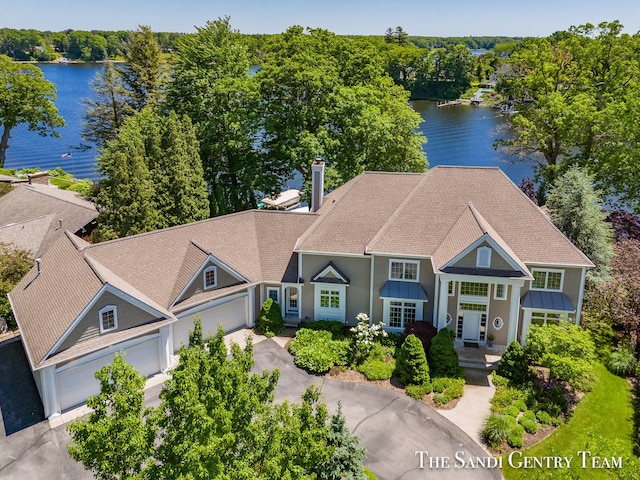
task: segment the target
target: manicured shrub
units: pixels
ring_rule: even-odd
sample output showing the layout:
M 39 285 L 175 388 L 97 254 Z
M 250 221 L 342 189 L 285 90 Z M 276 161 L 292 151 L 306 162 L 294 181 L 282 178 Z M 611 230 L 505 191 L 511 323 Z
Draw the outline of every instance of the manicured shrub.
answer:
M 507 444 L 514 448 L 521 448 L 523 444 L 523 440 L 524 428 L 520 425 L 514 425 L 511 429 L 507 436 Z
M 535 421 L 536 419 L 536 417 L 535 412 L 534 412 L 530 410 L 525 411 L 521 417 L 521 418 Z
M 413 322 L 405 323 L 402 339 L 406 339 L 409 335 L 413 334 L 422 342 L 425 352 L 429 352 L 432 340 L 437 335 L 437 329 L 430 322 L 422 321 L 417 321 Z
M 536 413 L 536 417 L 540 424 L 547 425 L 551 424 L 552 420 L 551 416 L 545 411 L 541 410 L 540 410 Z
M 324 373 L 330 370 L 334 365 L 346 365 L 349 354 L 349 342 L 346 340 L 334 340 L 330 332 L 325 330 L 312 330 L 306 329 L 299 329 L 289 347 L 289 351 L 294 357 L 294 363 L 299 367 L 314 373 Z
M 510 420 L 508 416 L 496 414 L 490 414 L 484 422 L 483 435 L 488 444 L 492 446 L 495 449 L 499 449 L 501 445 L 507 438 L 511 431 L 513 424 L 512 420 Z
M 508 385 L 509 381 L 508 379 L 504 377 L 497 374 L 496 371 L 493 371 L 492 376 L 492 382 L 495 387 L 502 386 Z
M 259 332 L 267 336 L 272 336 L 281 333 L 284 328 L 284 324 L 280 308 L 278 304 L 274 302 L 272 298 L 268 298 L 262 305 L 260 313 L 256 323 L 256 327 Z
M 405 340 L 399 352 L 396 365 L 398 374 L 403 385 L 422 385 L 430 382 L 429 372 L 429 368 L 427 363 L 426 356 L 422 343 L 415 335 L 411 334 Z
M 527 411 L 527 407 L 526 402 L 522 399 L 520 398 L 514 402 L 514 406 L 518 408 L 520 412 L 524 412 Z
M 493 398 L 491 401 L 492 411 L 503 411 L 510 407 L 514 405 L 516 401 L 522 399 L 525 393 L 520 390 L 513 387 L 507 386 L 497 388 Z
M 432 376 L 435 377 L 459 377 L 463 375 L 463 370 L 459 365 L 459 359 L 454 347 L 454 343 L 455 333 L 443 327 L 432 340 L 429 354 Z
M 589 391 L 594 380 L 593 367 L 595 359 L 595 348 L 589 333 L 572 323 L 562 321 L 559 325 L 549 324 L 540 326 L 532 325 L 527 337 L 527 344 L 525 350 L 527 360 L 530 365 L 538 365 L 549 368 L 549 378 L 568 382 L 573 387 L 581 391 Z
M 505 411 L 506 414 L 515 418 L 520 414 L 520 412 L 519 408 L 514 405 L 510 405 L 512 406 L 507 407 Z
M 432 388 L 431 383 L 427 382 L 420 385 L 408 385 L 406 388 L 406 394 L 415 399 L 420 399 L 432 392 Z
M 339 321 L 333 320 L 319 320 L 315 321 L 304 322 L 300 327 L 304 329 L 317 330 L 322 330 L 329 331 L 332 335 L 334 339 L 339 339 L 344 337 L 344 323 Z
M 395 367 L 395 360 L 392 360 L 387 363 L 384 361 L 372 359 L 368 359 L 356 367 L 357 371 L 363 373 L 368 380 L 387 380 L 392 377 Z
M 526 357 L 525 352 L 519 342 L 513 341 L 506 349 L 498 365 L 497 374 L 512 381 L 517 385 L 525 384 L 529 377 L 529 368 L 526 362 Z
M 538 424 L 536 421 L 529 418 L 521 417 L 519 420 L 519 424 L 523 427 L 525 431 L 531 434 L 535 434 L 537 432 L 538 428 Z

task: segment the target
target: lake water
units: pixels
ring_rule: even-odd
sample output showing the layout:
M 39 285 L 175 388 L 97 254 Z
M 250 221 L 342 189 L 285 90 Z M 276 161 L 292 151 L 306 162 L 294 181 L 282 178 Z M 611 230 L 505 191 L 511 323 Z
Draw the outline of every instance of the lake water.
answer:
M 66 126 L 58 130 L 62 138 L 42 137 L 21 125 L 12 131 L 5 167 L 12 168 L 39 167 L 43 169 L 52 169 L 59 166 L 77 177 L 97 180 L 99 176 L 95 169 L 95 158 L 98 153 L 92 146 L 85 150 L 79 148 L 83 143 L 80 133 L 84 114 L 83 99 L 93 97 L 91 82 L 102 67 L 98 65 L 68 65 L 41 64 L 45 78 L 57 85 L 57 105 L 60 115 L 66 120 Z M 421 115 L 424 121 L 419 128 L 429 141 L 424 147 L 430 165 L 460 165 L 499 166 L 517 185 L 522 178 L 533 176 L 531 165 L 513 162 L 513 158 L 502 152 L 494 150 L 493 143 L 499 135 L 498 130 L 507 120 L 494 109 L 480 107 L 476 108 L 464 105 L 443 107 L 437 107 L 436 102 L 416 101 L 412 105 Z

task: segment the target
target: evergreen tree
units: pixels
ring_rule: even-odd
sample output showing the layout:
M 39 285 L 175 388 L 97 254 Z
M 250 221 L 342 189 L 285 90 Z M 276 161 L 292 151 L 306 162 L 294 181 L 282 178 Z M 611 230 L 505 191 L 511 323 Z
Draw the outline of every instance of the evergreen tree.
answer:
M 329 459 L 318 465 L 316 472 L 319 480 L 339 480 L 343 479 L 356 480 L 365 480 L 368 478 L 364 471 L 362 463 L 365 453 L 365 449 L 359 446 L 359 441 L 358 437 L 351 433 L 346 425 L 346 420 L 342 412 L 341 405 L 342 404 L 338 403 L 338 411 L 331 417 L 327 439 L 328 446 L 332 448 L 331 455 Z
M 464 375 L 462 369 L 459 365 L 459 358 L 454 346 L 455 333 L 443 327 L 433 339 L 431 345 L 429 352 L 429 356 L 432 367 L 432 376 L 437 377 L 460 377 Z
M 120 71 L 114 65 L 113 61 L 105 61 L 102 72 L 97 73 L 92 82 L 92 87 L 94 91 L 94 97 L 84 101 L 85 112 L 82 135 L 83 139 L 93 143 L 99 148 L 104 147 L 107 143 L 115 138 L 120 128 L 125 121 L 133 112 L 128 103 L 128 93 L 123 84 Z
M 181 118 L 173 112 L 164 117 L 148 108 L 132 116 L 121 128 L 115 140 L 109 142 L 98 159 L 99 170 L 105 177 L 100 183 L 100 190 L 96 199 L 101 212 L 98 218 L 97 240 L 116 238 L 204 219 L 208 217 L 208 195 L 198 154 L 198 145 L 190 120 L 186 117 Z
M 406 337 L 399 353 L 397 361 L 397 369 L 402 383 L 407 386 L 412 385 L 422 385 L 426 384 L 430 381 L 429 372 L 429 367 L 427 363 L 426 355 L 421 341 L 415 335 L 411 334 Z
M 100 213 L 97 220 L 98 224 L 94 237 L 97 242 L 141 233 L 157 229 L 160 223 L 160 219 L 155 200 L 155 186 L 148 167 L 146 155 L 144 137 L 141 132 L 139 123 L 134 116 L 122 126 L 116 138 L 108 143 L 97 161 L 99 171 L 104 177 L 100 182 L 96 202 Z
M 522 385 L 530 378 L 528 365 L 525 352 L 519 342 L 513 341 L 506 349 L 498 365 L 497 371 L 496 373 L 503 377 L 507 378 L 512 381 L 517 385 Z
M 613 232 L 602 209 L 602 201 L 599 194 L 594 188 L 592 183 L 593 177 L 578 167 L 572 167 L 561 177 L 557 179 L 547 196 L 547 206 L 550 211 L 552 221 L 572 242 L 578 248 L 589 257 L 596 267 L 587 273 L 588 278 L 595 281 L 608 279 L 609 263 L 614 253 L 612 241 L 613 237 Z
M 166 82 L 161 50 L 155 35 L 148 26 L 140 25 L 136 31 L 130 33 L 128 40 L 123 44 L 122 51 L 125 61 L 121 70 L 122 80 L 127 89 L 131 106 L 135 111 L 139 111 L 148 106 L 156 106 L 163 98 L 163 89 Z

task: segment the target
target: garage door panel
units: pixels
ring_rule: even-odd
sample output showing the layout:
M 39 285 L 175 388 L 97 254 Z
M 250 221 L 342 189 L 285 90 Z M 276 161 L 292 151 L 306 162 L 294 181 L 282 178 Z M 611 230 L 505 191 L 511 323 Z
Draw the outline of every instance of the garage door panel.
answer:
M 190 316 L 182 318 L 173 324 L 173 338 L 174 350 L 178 351 L 181 345 L 188 345 L 189 332 L 193 329 L 193 323 L 195 318 L 199 318 L 202 324 L 203 334 L 205 338 L 216 335 L 218 329 L 218 325 L 222 325 L 225 332 L 235 330 L 246 326 L 246 310 L 247 301 L 246 297 L 237 299 Z
M 95 372 L 105 366 L 113 363 L 114 353 L 111 352 L 97 359 L 84 363 L 78 362 L 78 366 L 73 366 L 57 373 L 57 382 L 61 409 L 63 410 L 85 402 L 89 396 L 100 394 L 100 383 L 95 377 Z M 145 377 L 160 372 L 160 353 L 158 337 L 123 350 L 126 361 Z

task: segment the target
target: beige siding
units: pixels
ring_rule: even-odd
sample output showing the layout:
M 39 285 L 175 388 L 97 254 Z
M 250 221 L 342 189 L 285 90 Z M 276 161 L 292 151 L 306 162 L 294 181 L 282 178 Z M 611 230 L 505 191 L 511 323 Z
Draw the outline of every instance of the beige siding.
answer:
M 124 300 L 109 292 L 105 292 L 79 323 L 65 340 L 56 352 L 60 352 L 76 344 L 100 336 L 100 326 L 99 311 L 106 306 L 113 305 L 117 307 L 117 315 L 118 327 L 116 331 L 124 330 L 150 322 L 157 319 L 157 318 L 134 305 Z M 107 336 L 110 332 L 103 334 Z
M 374 259 L 373 314 L 372 319 L 382 321 L 383 317 L 383 303 L 379 295 L 380 291 L 389 278 L 390 259 L 402 259 L 402 257 L 396 257 L 380 256 L 376 255 Z M 423 320 L 431 322 L 433 318 L 434 295 L 436 278 L 432 266 L 430 259 L 419 260 L 419 281 L 428 296 L 428 302 L 424 303 Z M 405 259 L 408 260 L 415 261 L 415 259 Z
M 211 262 L 205 267 L 205 269 L 210 266 L 217 266 L 217 287 L 208 290 L 210 291 L 238 284 L 242 282 L 219 266 Z M 192 283 L 188 287 L 182 296 L 178 300 L 178 302 L 182 300 L 204 291 L 204 279 L 201 271 L 194 279 Z
M 494 299 L 494 295 L 496 286 L 492 284 L 490 292 L 490 300 L 487 321 L 487 333 L 493 334 L 495 338 L 493 343 L 500 345 L 505 345 L 507 342 L 507 337 L 509 320 L 510 303 L 513 290 L 512 286 L 507 286 L 508 291 L 506 300 L 498 300 Z M 504 324 L 500 330 L 496 330 L 493 325 L 493 321 L 497 317 L 502 318 Z
M 302 291 L 302 318 L 308 320 L 313 319 L 314 305 L 314 285 L 310 283 L 311 278 L 326 266 L 331 261 L 346 276 L 350 279 L 350 286 L 346 288 L 346 306 L 345 321 L 349 324 L 356 324 L 355 316 L 361 312 L 368 312 L 369 308 L 370 264 L 370 257 L 347 257 L 304 254 L 302 260 L 302 277 L 305 281 Z
M 496 250 L 492 248 L 491 261 L 490 268 L 500 270 L 514 270 L 509 264 Z M 475 249 L 455 263 L 455 267 L 470 268 L 476 268 L 477 249 Z M 477 247 L 479 248 L 485 246 L 490 246 L 485 242 Z

